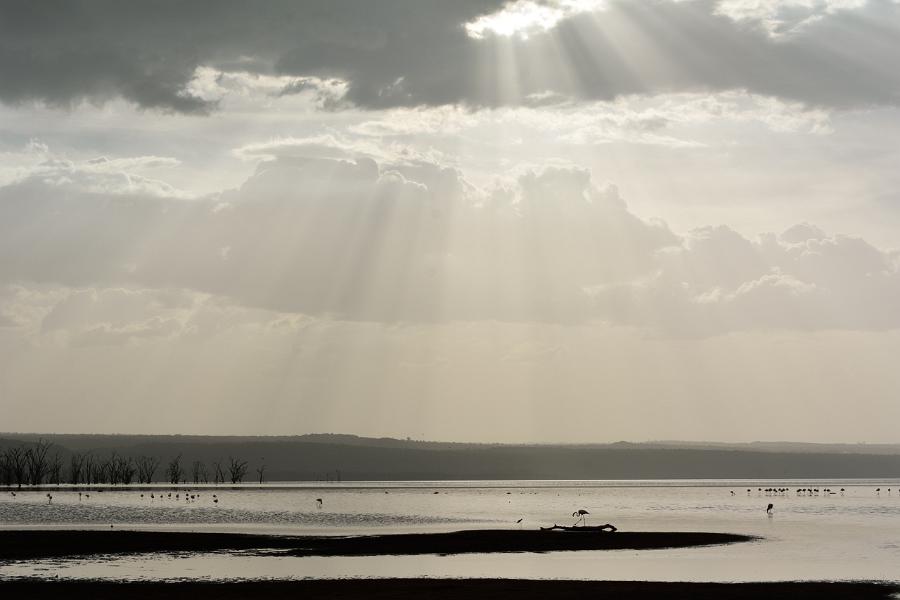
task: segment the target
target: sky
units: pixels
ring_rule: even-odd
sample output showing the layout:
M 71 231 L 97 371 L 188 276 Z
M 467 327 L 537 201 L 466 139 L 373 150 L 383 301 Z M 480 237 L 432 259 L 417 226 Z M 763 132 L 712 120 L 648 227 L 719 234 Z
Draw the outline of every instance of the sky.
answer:
M 13 0 L 0 3 L 0 431 L 276 435 L 333 432 L 436 440 L 511 442 L 591 442 L 663 440 L 858 442 L 899 442 L 900 411 L 900 3 L 895 0 L 333 0 L 318 2 Z

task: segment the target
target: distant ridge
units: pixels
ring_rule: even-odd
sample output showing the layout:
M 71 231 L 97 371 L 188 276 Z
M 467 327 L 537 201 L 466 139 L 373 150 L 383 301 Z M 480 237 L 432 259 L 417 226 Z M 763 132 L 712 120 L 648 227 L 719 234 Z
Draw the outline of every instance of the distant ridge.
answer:
M 900 444 L 818 444 L 785 442 L 719 443 L 664 441 L 640 443 L 618 442 L 603 444 L 485 444 L 369 438 L 346 434 L 310 434 L 294 436 L 240 436 L 0 433 L 0 449 L 43 439 L 52 442 L 65 461 L 74 452 L 102 457 L 115 453 L 124 457 L 155 456 L 165 462 L 180 453 L 186 467 L 196 460 L 208 464 L 234 455 L 249 462 L 249 481 L 256 467 L 264 464 L 266 481 L 329 480 L 355 481 L 366 480 L 565 479 L 751 479 L 774 478 L 900 478 Z

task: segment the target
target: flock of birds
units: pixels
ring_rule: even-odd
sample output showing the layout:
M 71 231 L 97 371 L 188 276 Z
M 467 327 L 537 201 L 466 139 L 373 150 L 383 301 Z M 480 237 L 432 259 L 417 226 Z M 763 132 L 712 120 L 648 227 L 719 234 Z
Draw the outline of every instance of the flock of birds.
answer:
M 835 495 L 839 493 L 842 497 L 845 493 L 845 488 L 841 487 L 839 491 L 835 491 L 830 488 L 795 488 L 794 490 L 786 487 L 770 488 L 760 488 L 757 488 L 757 496 L 776 496 L 787 497 L 793 491 L 797 497 L 816 497 L 822 495 Z M 767 503 L 766 512 L 771 517 L 774 509 L 774 503 Z M 874 491 L 876 495 L 880 496 L 882 489 L 878 486 Z M 752 488 L 746 488 L 746 493 L 749 497 L 752 493 Z M 888 496 L 892 493 L 891 487 L 886 489 Z M 731 490 L 729 495 L 736 496 L 735 490 Z
M 190 494 L 186 490 L 183 494 L 179 492 L 172 493 L 152 492 L 148 495 L 151 501 L 162 500 L 171 500 L 180 501 L 183 496 L 185 502 L 190 503 L 196 502 L 201 498 L 201 494 L 197 493 Z M 797 488 L 793 490 L 797 497 L 804 497 L 811 496 L 845 494 L 845 488 L 840 488 L 838 492 L 828 488 Z M 784 487 L 770 488 L 760 488 L 757 489 L 757 496 L 777 496 L 786 497 L 792 492 L 791 488 Z M 584 524 L 586 515 L 591 514 L 586 510 L 580 509 L 572 514 Z M 90 493 L 78 492 L 79 501 L 90 499 Z M 774 503 L 767 503 L 766 512 L 770 517 L 773 513 Z M 322 498 L 315 498 L 316 508 L 321 510 L 324 506 Z M 219 500 L 217 494 L 211 494 L 212 504 L 218 504 Z M 46 495 L 48 504 L 52 504 L 53 496 L 49 491 Z M 880 496 L 883 489 L 879 487 L 874 490 L 876 495 Z M 746 495 L 751 496 L 753 488 L 746 488 Z M 888 495 L 892 495 L 892 489 L 887 487 L 886 491 Z M 10 491 L 11 496 L 15 498 L 17 495 L 15 491 Z M 730 490 L 731 496 L 736 496 L 735 490 Z M 145 493 L 140 493 L 140 498 L 145 498 Z M 520 525 L 523 518 L 515 522 Z
M 187 503 L 196 503 L 201 497 L 201 493 L 190 493 L 186 491 L 183 493 L 179 492 L 175 492 L 173 497 L 173 492 L 152 492 L 148 494 L 140 493 L 139 495 L 141 499 L 149 497 L 151 502 L 172 500 L 181 502 L 182 498 Z M 79 502 L 90 499 L 91 495 L 88 493 L 79 491 L 78 496 Z M 324 505 L 322 498 L 315 498 L 316 509 L 322 509 Z M 45 495 L 48 504 L 52 504 L 54 498 L 53 494 L 48 492 Z M 219 501 L 218 495 L 214 493 L 210 495 L 212 503 L 217 505 Z M 14 491 L 10 491 L 11 497 L 16 498 L 18 494 Z M 97 490 L 101 492 L 104 490 Z
M 810 496 L 829 495 L 835 495 L 839 493 L 829 488 L 796 488 L 795 492 L 798 497 L 805 496 Z M 792 490 L 789 488 L 757 488 L 757 495 L 776 496 L 787 496 Z M 844 495 L 846 489 L 842 487 L 839 490 L 840 495 Z M 752 494 L 752 488 L 747 488 L 746 492 L 748 496 Z M 876 494 L 880 496 L 881 487 L 875 489 Z M 891 495 L 891 488 L 887 488 L 888 495 Z M 736 496 L 734 490 L 731 490 L 731 495 Z

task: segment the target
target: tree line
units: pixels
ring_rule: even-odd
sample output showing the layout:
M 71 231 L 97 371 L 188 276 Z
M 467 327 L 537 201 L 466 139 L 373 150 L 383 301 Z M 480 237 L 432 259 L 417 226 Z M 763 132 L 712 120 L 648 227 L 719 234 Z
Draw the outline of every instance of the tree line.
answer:
M 164 463 L 158 456 L 123 456 L 114 451 L 104 457 L 88 452 L 71 452 L 65 462 L 64 455 L 50 442 L 42 439 L 34 443 L 8 447 L 0 453 L 0 485 L 11 487 L 70 484 L 77 485 L 108 484 L 112 485 L 147 484 L 158 482 L 177 484 L 195 483 L 236 484 L 243 482 L 249 468 L 247 461 L 237 457 L 213 460 L 209 465 L 196 459 L 189 465 L 185 464 L 180 453 Z M 265 464 L 256 468 L 259 484 L 264 482 Z

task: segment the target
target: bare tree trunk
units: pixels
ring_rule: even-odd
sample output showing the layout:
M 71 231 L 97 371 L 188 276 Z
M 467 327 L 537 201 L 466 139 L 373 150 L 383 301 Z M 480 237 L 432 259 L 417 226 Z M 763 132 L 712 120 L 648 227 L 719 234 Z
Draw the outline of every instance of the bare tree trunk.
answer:
M 208 477 L 207 470 L 204 464 L 200 460 L 195 460 L 192 464 L 192 478 L 194 483 L 208 483 Z
M 240 483 L 243 479 L 247 470 L 247 461 L 243 461 L 237 458 L 229 456 L 229 463 L 228 467 L 230 479 L 232 484 Z
M 36 444 L 25 450 L 25 457 L 28 468 L 28 479 L 30 484 L 37 486 L 42 483 L 47 472 L 48 466 L 47 455 L 52 444 L 51 442 L 41 439 Z
M 97 468 L 94 456 L 88 453 L 84 456 L 83 467 L 83 482 L 90 485 L 97 482 Z
M 85 456 L 79 453 L 73 453 L 70 458 L 69 484 L 76 485 L 82 482 L 83 472 L 83 468 L 85 460 Z
M 121 479 L 123 484 L 129 485 L 133 482 L 137 469 L 132 458 L 122 458 L 121 471 Z
M 166 470 L 167 479 L 172 484 L 177 484 L 181 481 L 183 474 L 181 463 L 182 454 L 179 454 L 170 461 Z
M 50 483 L 59 486 L 62 478 L 62 459 L 58 451 L 56 452 L 50 461 L 48 472 L 48 479 Z
M 26 482 L 27 470 L 27 463 L 24 446 L 20 446 L 14 447 L 8 447 L 4 454 L 4 459 L 5 467 L 7 471 L 5 476 L 9 481 L 9 485 L 15 484 L 20 488 Z
M 146 456 L 142 456 L 137 459 L 137 466 L 139 482 L 148 484 L 152 483 L 154 477 L 160 463 L 159 459 L 155 457 Z
M 225 475 L 221 465 L 221 460 L 213 461 L 214 469 L 214 483 L 225 483 Z
M 0 484 L 9 487 L 12 485 L 12 470 L 5 450 L 0 456 Z

